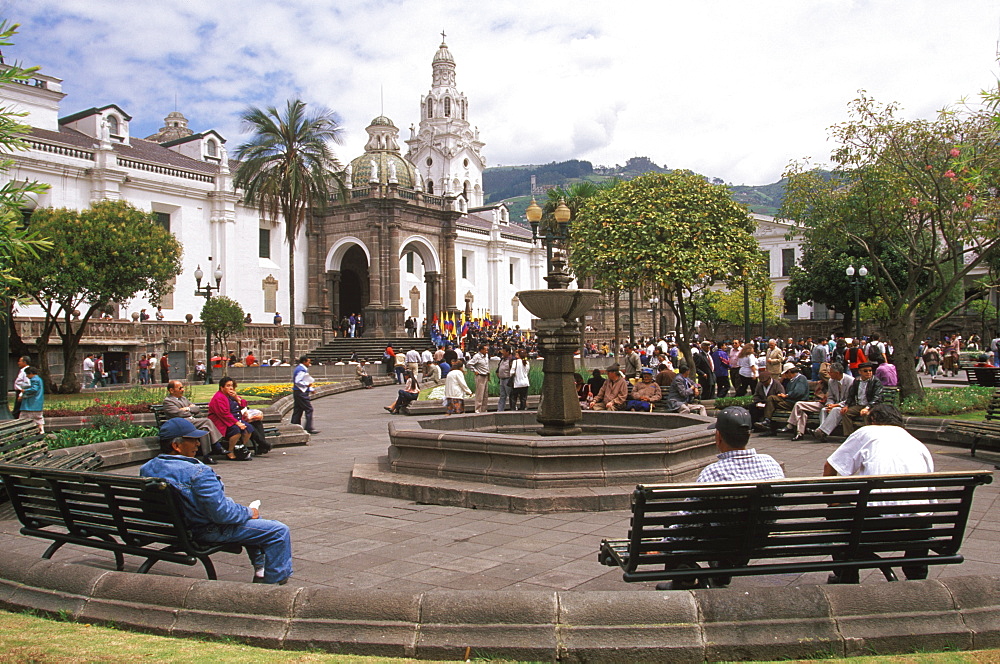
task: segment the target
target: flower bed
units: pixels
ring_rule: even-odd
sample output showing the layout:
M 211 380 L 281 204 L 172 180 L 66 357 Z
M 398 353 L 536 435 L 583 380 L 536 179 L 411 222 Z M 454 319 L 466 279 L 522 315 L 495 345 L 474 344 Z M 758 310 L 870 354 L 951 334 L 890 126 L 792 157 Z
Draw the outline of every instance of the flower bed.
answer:
M 131 438 L 138 438 L 157 435 L 156 427 L 134 425 L 132 407 L 136 404 L 102 403 L 97 398 L 95 406 L 87 410 L 97 410 L 82 421 L 91 426 L 78 430 L 61 430 L 49 436 L 47 442 L 49 449 L 58 449 Z
M 238 391 L 241 396 L 254 396 L 263 397 L 274 400 L 292 394 L 293 388 L 293 383 L 282 383 L 278 384 L 259 384 L 247 385 L 240 387 Z M 312 384 L 314 388 L 335 384 L 329 381 L 327 382 L 315 382 Z

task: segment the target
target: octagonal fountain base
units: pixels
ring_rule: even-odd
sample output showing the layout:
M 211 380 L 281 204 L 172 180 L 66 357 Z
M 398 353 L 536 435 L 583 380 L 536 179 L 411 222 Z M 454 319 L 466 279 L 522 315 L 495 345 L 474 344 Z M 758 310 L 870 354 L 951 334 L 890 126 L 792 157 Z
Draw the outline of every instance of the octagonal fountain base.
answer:
M 580 424 L 584 433 L 576 436 L 543 437 L 534 412 L 522 411 L 446 417 L 398 420 L 389 423 L 389 456 L 354 466 L 350 486 L 351 492 L 394 497 L 423 503 L 518 512 L 593 511 L 627 509 L 635 484 L 693 481 L 715 455 L 714 433 L 706 429 L 711 419 L 692 415 L 603 412 L 586 411 Z

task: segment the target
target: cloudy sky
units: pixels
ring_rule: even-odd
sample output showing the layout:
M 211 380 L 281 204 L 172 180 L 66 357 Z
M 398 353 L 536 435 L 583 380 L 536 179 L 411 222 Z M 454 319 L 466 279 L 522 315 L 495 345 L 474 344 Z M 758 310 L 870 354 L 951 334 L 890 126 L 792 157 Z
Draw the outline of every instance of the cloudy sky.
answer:
M 640 155 L 672 168 L 687 168 L 734 183 L 761 184 L 777 180 L 791 159 L 829 157 L 828 127 L 847 118 L 847 105 L 862 87 L 880 101 L 898 101 L 908 116 L 927 116 L 996 82 L 1000 5 L 996 0 L 542 0 L 528 1 L 351 0 L 0 0 L 3 16 L 22 25 L 15 46 L 4 49 L 5 55 L 65 80 L 62 115 L 114 102 L 133 116 L 130 132 L 141 137 L 156 132 L 175 104 L 196 131 L 214 128 L 227 138 L 230 151 L 241 142 L 238 114 L 248 105 L 281 105 L 292 96 L 336 110 L 345 129 L 345 144 L 336 151 L 343 160 L 362 153 L 366 124 L 383 110 L 403 130 L 418 120 L 419 97 L 430 87 L 431 60 L 444 32 L 457 64 L 457 84 L 470 100 L 469 120 L 480 127 L 489 166 L 550 162 L 578 158 L 609 166 Z

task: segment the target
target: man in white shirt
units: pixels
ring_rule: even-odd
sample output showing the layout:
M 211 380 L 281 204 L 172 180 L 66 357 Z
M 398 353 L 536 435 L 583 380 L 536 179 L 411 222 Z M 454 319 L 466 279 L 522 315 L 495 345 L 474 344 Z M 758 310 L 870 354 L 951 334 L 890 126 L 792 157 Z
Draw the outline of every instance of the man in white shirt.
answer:
M 430 377 L 431 373 L 430 367 L 433 362 L 433 351 L 430 349 L 424 349 L 421 354 L 421 361 L 423 365 L 423 377 L 425 380 Z
M 88 353 L 83 362 L 83 372 L 82 387 L 93 387 L 95 367 L 95 364 L 93 358 L 93 354 Z
M 311 393 L 315 390 L 312 386 L 314 379 L 310 374 L 311 358 L 304 355 L 299 358 L 299 363 L 293 371 L 293 412 L 290 422 L 294 424 L 300 424 L 303 415 L 305 415 L 305 430 L 312 435 L 321 433 L 313 428 L 313 407 L 311 403 Z
M 13 387 L 15 392 L 15 402 L 12 415 L 14 419 L 18 419 L 21 403 L 21 393 L 30 386 L 31 382 L 27 376 L 25 370 L 30 364 L 30 358 L 27 356 L 21 356 L 17 362 L 19 371 L 14 381 Z
M 902 428 L 903 417 L 896 407 L 890 404 L 880 403 L 871 406 L 867 414 L 867 426 L 862 427 L 850 435 L 839 448 L 830 455 L 824 464 L 823 476 L 916 474 L 934 472 L 933 458 L 926 446 Z M 918 505 L 927 504 L 924 500 L 908 500 L 900 501 L 887 500 L 868 503 L 872 506 L 897 506 L 903 509 L 896 515 L 903 516 L 914 514 Z M 827 583 L 858 583 L 859 570 L 841 570 L 830 576 Z M 926 579 L 928 570 L 926 565 L 911 565 L 901 567 L 907 580 Z M 915 549 L 904 552 L 909 556 L 927 555 L 927 549 Z M 886 497 L 891 498 L 891 491 L 886 490 Z
M 418 374 L 421 359 L 420 354 L 415 348 L 412 348 L 406 352 L 405 356 L 406 366 L 414 378 L 416 378 Z
M 474 372 L 476 385 L 475 396 L 475 413 L 483 413 L 487 412 L 488 385 L 490 374 L 490 367 L 487 344 L 480 344 L 477 352 L 467 361 L 467 367 Z

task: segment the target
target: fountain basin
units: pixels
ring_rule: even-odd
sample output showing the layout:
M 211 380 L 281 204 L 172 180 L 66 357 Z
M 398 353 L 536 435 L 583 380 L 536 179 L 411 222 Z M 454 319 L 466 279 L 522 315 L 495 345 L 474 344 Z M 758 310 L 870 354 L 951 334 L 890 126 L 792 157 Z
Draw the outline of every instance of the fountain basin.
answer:
M 498 413 L 398 420 L 389 423 L 389 456 L 355 463 L 349 485 L 350 492 L 409 500 L 420 503 L 524 513 L 539 513 L 628 510 L 635 484 L 693 481 L 715 455 L 714 433 L 705 427 L 713 420 L 693 415 L 628 413 L 585 411 L 581 423 L 582 435 L 545 437 L 532 411 Z
M 598 301 L 601 295 L 601 291 L 592 289 L 542 289 L 519 291 L 517 295 L 520 301 L 527 310 L 537 317 L 543 320 L 561 319 L 566 320 L 576 319 L 591 309 Z
M 580 423 L 581 436 L 542 437 L 533 412 L 518 411 L 392 422 L 389 426 L 390 445 L 388 458 L 391 472 L 528 488 L 550 488 L 612 486 L 651 483 L 692 481 L 715 456 L 714 433 L 705 427 L 713 420 L 692 415 L 586 411 Z

